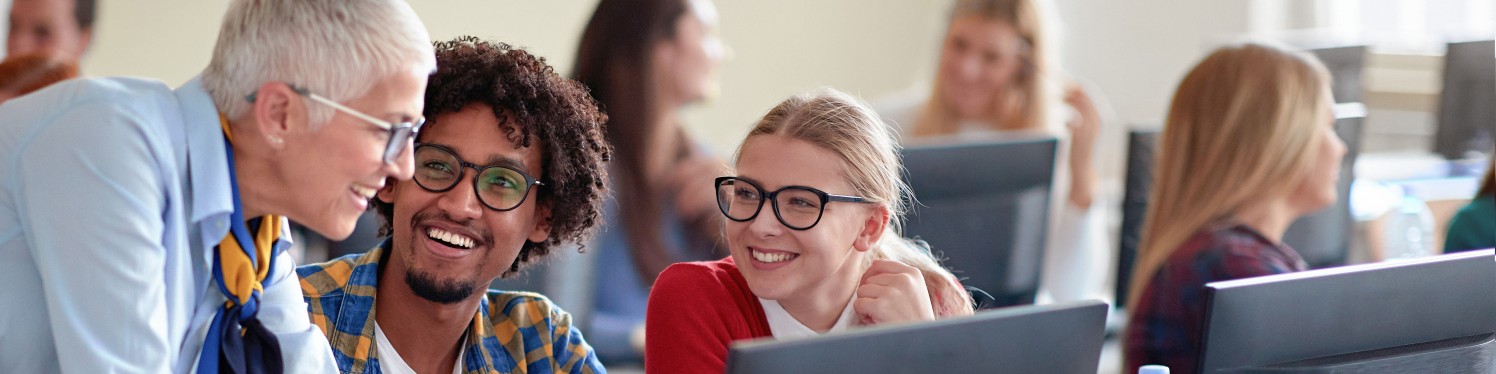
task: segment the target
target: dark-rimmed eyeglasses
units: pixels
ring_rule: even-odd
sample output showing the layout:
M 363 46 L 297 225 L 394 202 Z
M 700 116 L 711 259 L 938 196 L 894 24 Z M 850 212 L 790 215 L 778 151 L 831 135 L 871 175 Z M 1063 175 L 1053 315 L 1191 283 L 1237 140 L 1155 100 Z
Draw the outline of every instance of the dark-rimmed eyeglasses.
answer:
M 777 219 L 788 228 L 796 230 L 807 230 L 817 225 L 823 214 L 825 205 L 830 202 L 843 202 L 866 203 L 872 202 L 863 197 L 830 194 L 814 188 L 803 186 L 787 186 L 771 192 L 767 192 L 754 182 L 737 177 L 718 177 L 715 181 L 717 201 L 720 210 L 728 219 L 738 222 L 751 221 L 757 217 L 766 200 L 772 201 L 772 208 Z
M 388 142 L 382 156 L 385 163 L 393 163 L 416 136 L 425 122 L 424 118 L 409 122 L 391 123 L 346 106 L 311 92 L 305 88 L 294 85 L 288 84 L 292 91 L 302 96 L 327 106 L 387 131 Z M 248 95 L 246 98 L 250 103 L 256 100 L 257 93 Z
M 487 208 L 498 211 L 507 211 L 515 209 L 524 202 L 533 186 L 539 186 L 544 184 L 524 172 L 507 166 L 497 165 L 480 166 L 463 160 L 457 156 L 455 151 L 445 146 L 433 144 L 415 144 L 415 169 L 413 178 L 418 185 L 429 192 L 445 192 L 454 188 L 464 175 L 464 167 L 477 171 L 473 180 L 473 189 L 479 200 Z

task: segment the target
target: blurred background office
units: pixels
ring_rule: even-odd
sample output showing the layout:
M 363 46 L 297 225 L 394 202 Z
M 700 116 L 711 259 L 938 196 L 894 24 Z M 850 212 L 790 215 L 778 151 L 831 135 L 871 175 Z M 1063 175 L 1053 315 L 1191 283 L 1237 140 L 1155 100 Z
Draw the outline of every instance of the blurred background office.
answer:
M 1131 124 L 1158 123 L 1172 89 L 1187 67 L 1214 45 L 1247 35 L 1290 41 L 1313 40 L 1344 44 L 1370 44 L 1363 84 L 1368 107 L 1367 152 L 1429 151 L 1435 131 L 1445 44 L 1453 40 L 1491 39 L 1496 18 L 1492 0 L 1230 0 L 1204 3 L 1184 0 L 1144 1 L 1060 0 L 1052 2 L 1062 22 L 1057 36 L 1064 40 L 1059 63 L 1067 73 L 1086 78 L 1112 105 L 1122 126 L 1107 126 L 1098 145 L 1103 159 L 1121 159 L 1123 133 Z M 718 2 L 721 38 L 735 49 L 734 58 L 720 69 L 721 93 L 714 101 L 687 110 L 681 123 L 718 154 L 729 154 L 754 118 L 788 94 L 828 84 L 873 99 L 931 80 L 945 29 L 949 1 L 886 1 L 873 6 L 854 0 L 815 1 Z M 179 85 L 206 64 L 218 21 L 228 1 L 163 0 L 141 3 L 100 3 L 93 47 L 81 69 L 91 75 L 133 75 L 154 77 Z M 573 66 L 576 45 L 596 1 L 533 2 L 508 0 L 473 2 L 411 1 L 436 39 L 470 33 L 525 46 L 557 66 Z M 1120 165 L 1103 169 L 1103 178 L 1115 182 L 1120 172 Z
M 1125 226 L 1122 209 L 1130 131 L 1159 127 L 1175 86 L 1190 67 L 1217 45 L 1245 37 L 1268 39 L 1308 49 L 1350 47 L 1345 70 L 1336 68 L 1336 101 L 1365 103 L 1353 148 L 1351 177 L 1335 210 L 1346 215 L 1345 234 L 1326 229 L 1346 243 L 1329 265 L 1439 252 L 1447 220 L 1473 198 L 1493 149 L 1496 59 L 1491 40 L 1496 34 L 1496 0 L 1228 0 L 1204 2 L 1188 0 L 1050 0 L 1057 17 L 1055 63 L 1065 75 L 1083 78 L 1092 94 L 1107 99 L 1115 115 L 1102 126 L 1095 145 L 1096 188 L 1111 243 L 1126 245 L 1117 233 Z M 715 2 L 720 20 L 716 36 L 732 48 L 732 57 L 717 69 L 720 94 L 680 112 L 679 124 L 710 153 L 729 156 L 754 120 L 786 96 L 827 85 L 873 100 L 912 90 L 927 90 L 933 81 L 953 1 L 760 0 Z M 207 63 L 227 0 L 159 0 L 146 2 L 100 2 L 89 48 L 78 69 L 91 76 L 120 75 L 155 77 L 175 86 L 187 81 Z M 560 67 L 576 66 L 577 45 L 598 1 L 416 1 L 410 2 L 438 41 L 467 33 L 522 46 Z M 565 295 L 555 295 L 564 308 L 583 315 L 590 306 L 569 306 Z M 314 247 L 304 261 L 322 260 L 330 253 Z M 365 242 L 350 247 L 357 252 L 373 245 Z M 37 0 L 0 0 L 0 9 L 13 2 Z M 303 245 L 326 247 L 312 238 Z M 1103 367 L 1118 360 L 1103 357 Z

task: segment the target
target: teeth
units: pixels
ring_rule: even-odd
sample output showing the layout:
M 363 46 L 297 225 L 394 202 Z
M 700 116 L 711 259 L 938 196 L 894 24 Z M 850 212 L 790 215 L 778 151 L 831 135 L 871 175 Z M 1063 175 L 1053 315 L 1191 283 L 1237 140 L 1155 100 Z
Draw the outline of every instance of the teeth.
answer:
M 474 246 L 474 240 L 470 238 L 443 230 L 435 228 L 430 228 L 427 233 L 430 238 L 457 246 L 470 249 Z
M 754 250 L 750 252 L 753 258 L 758 261 L 768 263 L 774 263 L 786 261 L 796 257 L 796 254 L 786 253 L 767 253 Z
M 366 199 L 372 198 L 378 189 L 361 186 L 352 186 L 352 190 L 357 194 L 361 196 Z

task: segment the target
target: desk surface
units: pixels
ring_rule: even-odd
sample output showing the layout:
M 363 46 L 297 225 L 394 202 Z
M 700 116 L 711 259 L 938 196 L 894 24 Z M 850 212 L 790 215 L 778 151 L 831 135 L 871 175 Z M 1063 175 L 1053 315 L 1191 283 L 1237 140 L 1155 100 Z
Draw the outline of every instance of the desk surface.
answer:
M 1366 179 L 1384 181 L 1426 179 L 1454 177 L 1480 177 L 1486 169 L 1488 158 L 1479 158 L 1460 160 L 1448 160 L 1437 154 L 1425 152 L 1392 152 L 1390 153 L 1363 153 L 1357 157 L 1354 171 L 1357 179 Z

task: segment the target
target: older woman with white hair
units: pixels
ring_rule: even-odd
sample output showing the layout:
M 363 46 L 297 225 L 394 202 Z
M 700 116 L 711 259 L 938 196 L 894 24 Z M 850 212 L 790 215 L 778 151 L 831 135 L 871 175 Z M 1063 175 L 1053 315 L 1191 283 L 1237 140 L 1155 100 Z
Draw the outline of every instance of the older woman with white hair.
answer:
M 389 179 L 411 177 L 410 140 L 420 127 L 426 78 L 436 64 L 425 28 L 408 5 L 398 0 L 315 1 L 261 0 L 232 2 L 224 19 L 211 62 L 201 75 L 175 90 L 157 81 L 127 78 L 95 78 L 66 82 L 0 105 L 0 266 L 0 347 L 0 372 L 336 372 L 325 335 L 310 323 L 291 258 L 285 254 L 287 218 L 331 238 L 347 237 L 373 194 Z

